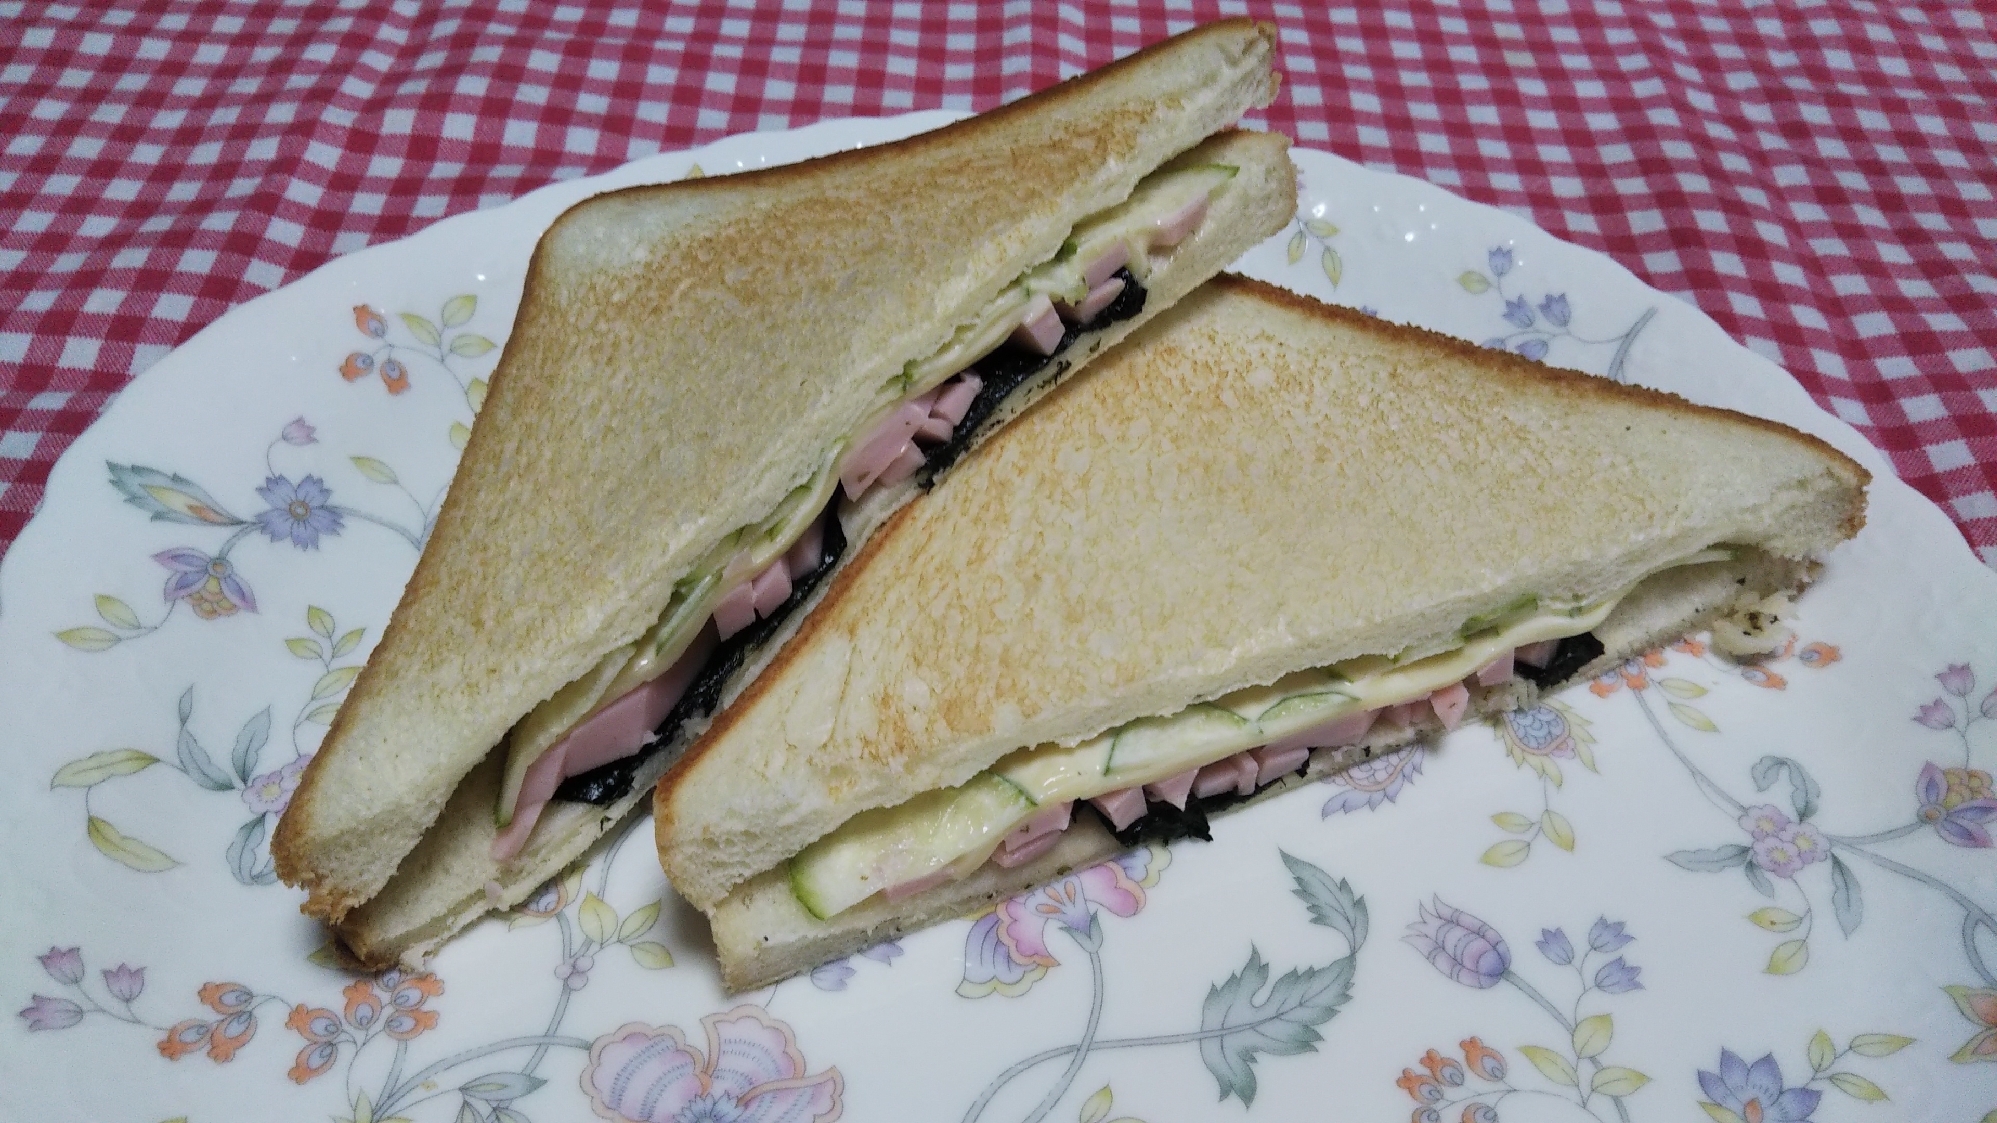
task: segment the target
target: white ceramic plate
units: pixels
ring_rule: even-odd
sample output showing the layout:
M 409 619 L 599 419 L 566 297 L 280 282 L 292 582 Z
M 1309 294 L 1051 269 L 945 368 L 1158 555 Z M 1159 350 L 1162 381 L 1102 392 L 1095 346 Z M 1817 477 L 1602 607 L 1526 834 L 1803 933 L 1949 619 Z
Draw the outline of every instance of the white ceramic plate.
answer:
M 735 138 L 535 194 L 345 258 L 230 313 L 137 380 L 56 467 L 44 506 L 0 569 L 0 738 L 9 782 L 0 796 L 0 1000 L 0 1098 L 10 1119 L 237 1120 L 855 1120 L 1504 1119 L 1969 1119 L 1997 1102 L 1997 884 L 1989 771 L 1997 750 L 1997 577 L 1977 564 L 1947 520 L 1781 372 L 1607 260 L 1426 185 L 1303 150 L 1304 213 L 1240 267 L 1303 292 L 1784 421 L 1828 438 L 1877 472 L 1870 524 L 1803 603 L 1793 650 L 1755 671 L 1676 647 L 1493 729 L 1460 730 L 1437 753 L 1402 755 L 1218 824 L 1215 843 L 1143 851 L 979 920 L 951 923 L 738 1000 L 722 995 L 699 918 L 667 892 L 644 831 L 509 919 L 484 923 L 443 952 L 430 975 L 358 981 L 320 964 L 321 937 L 269 872 L 267 828 L 398 596 L 512 314 L 536 234 L 571 201 L 611 186 L 770 164 L 935 127 L 949 116 L 929 114 Z

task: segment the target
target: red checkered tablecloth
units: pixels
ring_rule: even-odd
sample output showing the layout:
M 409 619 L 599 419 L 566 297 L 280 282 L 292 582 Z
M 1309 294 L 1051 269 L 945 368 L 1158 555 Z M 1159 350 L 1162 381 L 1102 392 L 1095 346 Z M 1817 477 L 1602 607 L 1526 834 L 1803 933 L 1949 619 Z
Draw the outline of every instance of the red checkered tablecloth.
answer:
M 1863 0 L 1733 3 L 1711 0 L 1462 0 L 1335 7 L 1295 3 L 808 3 L 650 4 L 547 0 L 307 0 L 285 4 L 179 0 L 0 0 L 0 550 L 35 509 L 52 463 L 129 379 L 221 313 L 344 252 L 404 236 L 444 216 L 505 201 L 540 185 L 737 132 L 933 107 L 985 109 L 1214 16 L 1249 13 L 1280 25 L 1284 93 L 1265 121 L 1300 141 L 1523 213 L 1558 236 L 1607 253 L 1658 288 L 1688 297 L 1887 452 L 1903 477 L 1947 509 L 1988 564 L 1997 559 L 1997 11 L 1978 0 L 1883 5 Z

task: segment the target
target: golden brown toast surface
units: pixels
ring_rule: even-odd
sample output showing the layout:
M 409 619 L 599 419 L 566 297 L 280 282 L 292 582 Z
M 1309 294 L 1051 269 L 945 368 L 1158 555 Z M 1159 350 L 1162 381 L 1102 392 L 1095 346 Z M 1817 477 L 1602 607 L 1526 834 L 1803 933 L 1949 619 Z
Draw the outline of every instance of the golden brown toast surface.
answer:
M 844 574 L 779 658 L 662 781 L 656 803 L 661 858 L 677 889 L 704 909 L 857 812 L 960 783 L 1018 746 L 1079 740 L 1129 720 L 1364 654 L 1424 653 L 1453 646 L 1462 622 L 1530 595 L 1595 601 L 1662 564 L 1720 542 L 1755 544 L 1779 556 L 1808 556 L 1857 530 L 1865 471 L 1820 441 L 1765 421 L 1566 371 L 1324 305 L 1257 282 L 1227 277 L 1194 294 L 996 436 L 920 505 L 902 511 Z

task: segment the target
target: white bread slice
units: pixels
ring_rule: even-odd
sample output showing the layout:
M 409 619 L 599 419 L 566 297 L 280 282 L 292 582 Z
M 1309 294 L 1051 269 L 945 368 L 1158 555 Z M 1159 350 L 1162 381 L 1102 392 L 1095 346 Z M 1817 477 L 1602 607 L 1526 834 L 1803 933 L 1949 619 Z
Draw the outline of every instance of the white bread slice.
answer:
M 1114 857 L 1125 849 L 1092 813 L 1082 812 L 1050 853 L 1011 870 L 987 862 L 970 876 L 891 903 L 876 897 L 824 921 L 809 915 L 791 893 L 785 866 L 766 872 L 736 887 L 709 915 L 725 988 L 733 993 L 759 988 L 902 934 L 988 908 L 999 901 Z M 1568 678 L 1568 683 L 1585 681 L 1631 658 L 1736 612 L 1750 609 L 1772 592 L 1799 590 L 1814 574 L 1815 564 L 1758 553 L 1744 559 L 1671 569 L 1644 582 L 1593 633 L 1604 645 L 1604 653 Z M 1303 772 L 1284 777 L 1216 813 L 1229 814 L 1414 742 L 1432 740 L 1443 732 L 1432 712 L 1424 712 L 1409 727 L 1377 726 L 1355 745 L 1315 751 Z M 1499 688 L 1473 688 L 1468 721 L 1532 705 L 1542 692 L 1520 678 Z
M 487 911 L 517 903 L 596 842 L 645 799 L 667 766 L 707 725 L 692 721 L 638 770 L 630 795 L 604 806 L 557 801 L 548 807 L 526 850 L 511 863 L 495 863 L 488 854 L 495 830 L 492 813 L 505 756 L 497 750 L 465 778 L 436 822 L 381 892 L 340 919 L 336 927 L 345 945 L 363 962 L 381 966 L 398 959 L 420 963 L 445 939 Z M 1294 210 L 1295 174 L 1282 136 L 1230 130 L 1200 145 L 1172 163 L 1226 163 L 1240 169 L 1199 230 L 1155 266 L 1148 280 L 1146 309 L 1137 316 L 1079 338 L 1055 363 L 1006 398 L 984 432 L 991 432 L 1050 387 L 1212 277 L 1257 242 L 1282 228 Z M 915 491 L 912 481 L 902 489 L 873 492 L 842 520 L 848 540 L 860 543 Z M 724 709 L 775 655 L 817 601 L 808 599 L 725 685 L 719 702 Z M 860 554 L 850 547 L 833 574 Z M 815 594 L 822 598 L 829 580 Z
M 467 774 L 525 712 L 653 624 L 677 580 L 729 533 L 765 518 L 835 442 L 861 426 L 887 379 L 934 351 L 1024 270 L 1052 258 L 1075 222 L 1123 199 L 1143 175 L 1274 97 L 1273 28 L 1238 19 L 1210 25 L 986 115 L 906 140 L 779 168 L 603 194 L 565 212 L 536 246 L 515 326 L 434 531 L 385 633 L 315 756 L 272 841 L 279 876 L 309 891 L 306 912 L 335 920 L 380 891 Z
M 998 435 L 922 504 L 892 519 L 757 682 L 670 771 L 657 791 L 655 831 L 665 872 L 686 899 L 711 912 L 743 882 L 772 869 L 856 813 L 959 784 L 1019 746 L 1076 742 L 1128 721 L 1365 654 L 1418 656 L 1455 646 L 1460 625 L 1531 595 L 1596 602 L 1662 566 L 1721 542 L 1743 546 L 1741 565 L 1777 585 L 1801 584 L 1810 559 L 1862 525 L 1864 470 L 1822 442 L 1772 423 L 1516 358 L 1317 303 L 1256 282 L 1229 277 L 1194 295 Z

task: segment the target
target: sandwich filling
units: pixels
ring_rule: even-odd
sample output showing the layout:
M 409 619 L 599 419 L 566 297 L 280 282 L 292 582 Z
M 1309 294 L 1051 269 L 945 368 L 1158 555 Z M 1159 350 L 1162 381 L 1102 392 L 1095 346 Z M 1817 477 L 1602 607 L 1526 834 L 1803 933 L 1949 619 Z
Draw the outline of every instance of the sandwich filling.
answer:
M 509 731 L 505 777 L 495 813 L 494 860 L 509 861 L 523 850 L 544 807 L 554 797 L 604 804 L 627 795 L 646 750 L 671 742 L 684 722 L 713 710 L 723 683 L 830 571 L 845 543 L 836 507 L 921 474 L 925 487 L 955 460 L 1006 398 L 1085 334 L 1140 314 L 1150 271 L 1201 226 L 1213 200 L 1238 171 L 1228 165 L 1198 164 L 1161 170 L 1141 181 L 1127 200 L 1078 224 L 1054 259 L 1022 275 L 930 358 L 909 364 L 882 388 L 883 404 L 856 435 L 830 448 L 812 478 L 792 491 L 767 520 L 729 535 L 679 584 L 658 622 L 640 640 L 610 652 L 595 667 L 536 707 Z
M 1163 717 L 1138 719 L 1071 746 L 1043 745 L 1015 751 L 959 787 L 925 793 L 897 806 L 864 811 L 800 852 L 788 865 L 792 894 L 817 919 L 830 918 L 879 893 L 895 900 L 965 876 L 989 861 L 1008 867 L 1022 865 L 1051 850 L 1084 801 L 1126 843 L 1153 836 L 1206 835 L 1204 812 L 1209 806 L 1233 802 L 1306 767 L 1314 750 L 1358 744 L 1378 723 L 1406 728 L 1426 709 L 1447 729 L 1456 728 L 1470 708 L 1471 688 L 1495 688 L 1521 675 L 1538 684 L 1563 681 L 1602 652 L 1589 634 L 1635 586 L 1591 604 L 1558 605 L 1527 598 L 1491 616 L 1470 620 L 1459 630 L 1459 647 L 1405 662 L 1372 655 L 1288 675 L 1268 685 L 1245 688 Z M 1729 559 L 1730 550 L 1704 551 L 1662 569 Z

